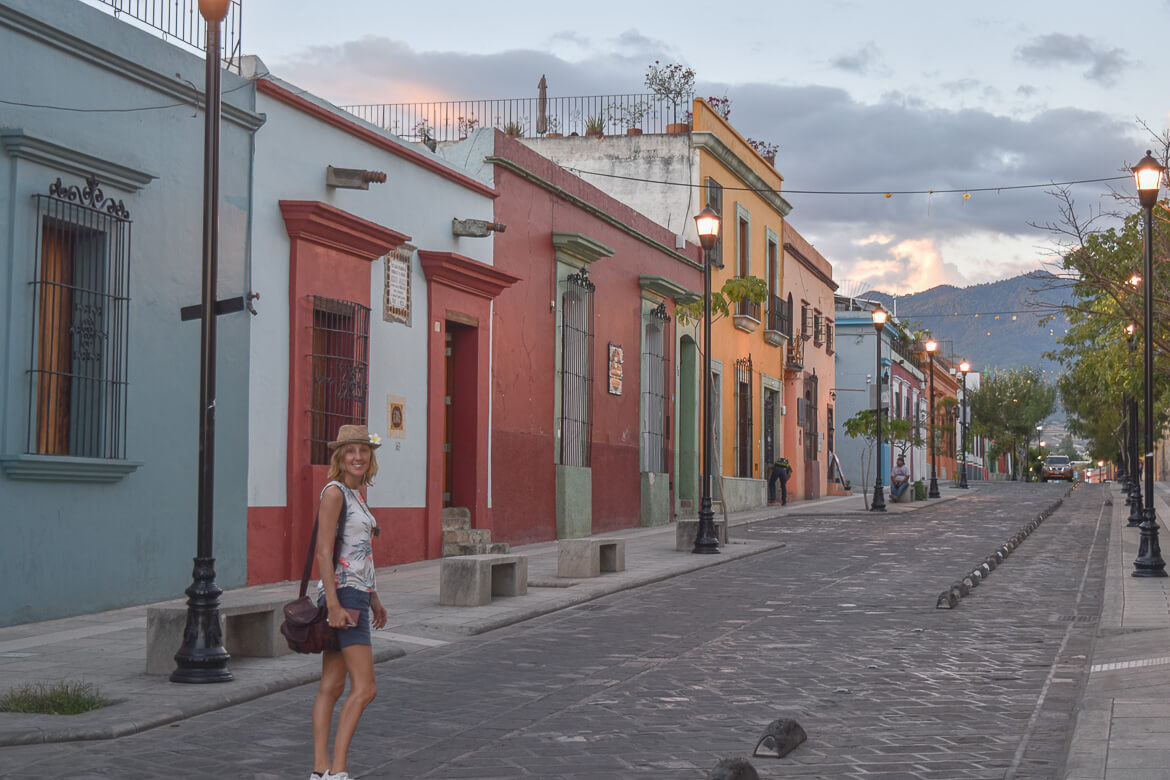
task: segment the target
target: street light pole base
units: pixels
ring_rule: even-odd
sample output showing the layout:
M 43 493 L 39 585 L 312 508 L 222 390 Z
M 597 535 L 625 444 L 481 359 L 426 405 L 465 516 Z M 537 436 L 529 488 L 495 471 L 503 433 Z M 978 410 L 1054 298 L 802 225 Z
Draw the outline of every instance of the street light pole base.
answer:
M 1139 485 L 1134 485 L 1130 492 L 1130 513 L 1127 522 L 1127 527 L 1139 527 L 1142 525 L 1144 516 L 1143 501 Z
M 177 667 L 170 677 L 171 682 L 196 684 L 226 682 L 235 679 L 227 667 L 230 656 L 222 645 L 222 632 L 219 614 L 219 597 L 222 591 L 215 583 L 214 558 L 196 558 L 193 575 L 193 584 L 185 591 L 189 598 L 187 619 L 183 637 L 183 644 L 174 656 Z
M 878 511 L 885 512 L 887 509 L 884 494 L 884 487 L 878 482 L 874 487 L 874 496 L 871 505 L 871 511 Z
M 1165 570 L 1165 563 L 1161 557 L 1157 522 L 1155 513 L 1152 508 L 1146 508 L 1145 513 L 1145 519 L 1140 526 L 1141 532 L 1138 555 L 1134 562 L 1134 570 L 1131 576 L 1145 578 L 1164 578 L 1168 576 Z
M 930 480 L 928 492 L 928 499 L 934 499 L 941 497 L 939 490 L 936 474 L 932 473 Z
M 714 523 L 714 516 L 709 503 L 705 502 L 699 513 L 699 522 L 692 554 L 719 554 L 718 539 L 715 534 Z

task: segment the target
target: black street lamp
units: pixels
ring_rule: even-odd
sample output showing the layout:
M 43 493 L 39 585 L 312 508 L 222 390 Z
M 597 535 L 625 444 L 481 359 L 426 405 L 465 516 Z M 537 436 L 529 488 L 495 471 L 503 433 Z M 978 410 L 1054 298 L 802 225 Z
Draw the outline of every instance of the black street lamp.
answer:
M 970 367 L 969 362 L 964 360 L 960 363 L 959 367 L 962 377 L 962 390 L 963 394 L 962 407 L 961 429 L 962 463 L 958 487 L 964 489 L 968 489 L 967 478 L 967 397 L 966 380 Z
M 1128 420 L 1127 429 L 1127 457 L 1129 464 L 1127 469 L 1128 493 L 1127 502 L 1130 508 L 1130 512 L 1127 522 L 1127 527 L 1139 527 L 1143 519 L 1141 484 L 1139 480 L 1138 454 L 1138 424 L 1137 399 L 1132 395 L 1128 395 L 1126 403 Z M 1135 351 L 1134 338 L 1136 326 L 1133 322 L 1126 326 L 1128 344 L 1131 355 Z
M 1144 212 L 1144 283 L 1143 287 L 1144 321 L 1144 437 L 1145 449 L 1142 466 L 1145 484 L 1144 507 L 1138 556 L 1134 563 L 1135 570 L 1131 574 L 1136 577 L 1166 577 L 1165 564 L 1161 558 L 1156 513 L 1153 501 L 1153 451 L 1155 443 L 1153 429 L 1153 315 L 1152 292 L 1153 281 L 1152 208 L 1157 203 L 1164 167 L 1153 158 L 1148 149 L 1146 156 L 1133 169 L 1140 202 Z
M 702 488 L 699 520 L 693 552 L 697 554 L 715 554 L 719 552 L 711 500 L 711 472 L 713 460 L 713 421 L 711 403 L 712 390 L 711 357 L 711 252 L 718 239 L 721 223 L 720 214 L 708 206 L 696 215 L 695 220 L 699 240 L 704 252 L 704 344 L 703 348 L 704 362 L 703 425 L 704 447 Z
M 876 471 L 873 500 L 871 504 L 871 511 L 887 511 L 884 495 L 884 487 L 882 477 L 882 375 L 881 355 L 882 351 L 882 332 L 888 316 L 886 311 L 879 305 L 872 311 L 872 318 L 876 333 L 875 410 L 876 444 Z
M 170 677 L 170 681 L 184 683 L 210 683 L 231 681 L 233 676 L 226 666 L 230 656 L 223 647 L 219 613 L 219 597 L 223 591 L 216 585 L 213 552 L 213 508 L 216 339 L 216 311 L 219 219 L 218 213 L 220 117 L 221 101 L 220 28 L 231 0 L 199 0 L 199 10 L 207 24 L 207 42 L 205 56 L 204 186 L 202 248 L 202 275 L 198 491 L 197 514 L 197 554 L 194 560 L 193 583 L 187 590 L 188 610 L 182 645 L 175 655 L 176 668 Z
M 928 493 L 928 499 L 940 498 L 937 480 L 936 459 L 937 443 L 935 437 L 935 399 L 934 376 L 934 353 L 937 349 L 937 341 L 930 339 L 925 342 L 925 347 L 930 365 L 930 402 L 929 406 L 930 422 L 930 433 L 931 475 Z

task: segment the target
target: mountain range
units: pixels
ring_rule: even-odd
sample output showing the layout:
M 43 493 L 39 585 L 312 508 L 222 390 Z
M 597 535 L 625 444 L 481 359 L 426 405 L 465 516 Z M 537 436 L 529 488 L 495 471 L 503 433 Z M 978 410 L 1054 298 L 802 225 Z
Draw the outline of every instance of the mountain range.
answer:
M 1067 282 L 1046 272 L 1038 271 L 1003 280 L 961 288 L 943 285 L 913 294 L 895 296 L 876 291 L 867 292 L 861 297 L 879 301 L 901 322 L 911 324 L 920 323 L 939 343 L 940 354 L 970 361 L 973 371 L 988 372 L 1001 368 L 1039 367 L 1047 380 L 1054 381 L 1061 372 L 1060 364 L 1044 358 L 1044 353 L 1056 349 L 1069 326 L 1059 307 L 1072 301 L 1071 290 Z

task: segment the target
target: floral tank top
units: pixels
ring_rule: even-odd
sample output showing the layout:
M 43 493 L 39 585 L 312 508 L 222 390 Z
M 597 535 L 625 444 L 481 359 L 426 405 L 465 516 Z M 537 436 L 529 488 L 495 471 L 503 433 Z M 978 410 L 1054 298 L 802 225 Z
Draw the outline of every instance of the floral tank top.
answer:
M 345 504 L 344 527 L 339 540 L 340 545 L 334 575 L 337 588 L 353 588 L 369 592 L 376 591 L 375 566 L 372 553 L 371 538 L 376 521 L 360 494 L 337 481 L 331 481 L 323 489 L 321 495 L 331 486 L 337 486 L 342 492 Z M 323 583 L 318 583 L 318 597 L 324 594 Z

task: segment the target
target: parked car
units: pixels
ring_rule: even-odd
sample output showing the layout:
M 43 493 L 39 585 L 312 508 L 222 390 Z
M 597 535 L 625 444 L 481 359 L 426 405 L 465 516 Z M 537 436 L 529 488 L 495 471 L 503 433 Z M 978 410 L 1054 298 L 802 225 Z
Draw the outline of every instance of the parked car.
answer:
M 1049 455 L 1045 461 L 1041 470 L 1041 481 L 1046 482 L 1052 479 L 1057 479 L 1066 480 L 1071 482 L 1074 478 L 1074 472 L 1070 460 L 1067 456 L 1059 455 Z

